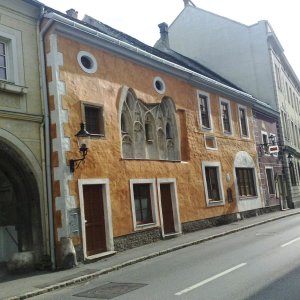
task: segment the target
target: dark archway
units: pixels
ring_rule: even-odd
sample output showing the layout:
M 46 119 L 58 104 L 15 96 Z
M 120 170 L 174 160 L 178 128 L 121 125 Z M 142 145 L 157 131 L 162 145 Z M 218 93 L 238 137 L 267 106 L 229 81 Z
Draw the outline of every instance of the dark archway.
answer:
M 37 259 L 43 253 L 43 239 L 41 221 L 40 201 L 37 183 L 33 173 L 29 166 L 14 148 L 3 141 L 0 140 L 0 229 L 2 233 L 2 243 L 0 239 L 0 251 L 7 254 L 2 256 L 2 261 L 9 259 L 11 249 L 18 252 L 29 251 L 33 251 Z

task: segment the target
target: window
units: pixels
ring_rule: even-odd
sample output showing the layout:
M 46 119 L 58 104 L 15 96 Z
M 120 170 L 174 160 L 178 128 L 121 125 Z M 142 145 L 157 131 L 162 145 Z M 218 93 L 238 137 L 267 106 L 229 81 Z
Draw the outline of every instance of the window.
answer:
M 148 184 L 136 184 L 133 186 L 134 192 L 134 199 L 135 207 L 136 221 L 137 225 L 144 224 L 153 223 L 152 209 L 151 206 L 150 185 Z
M 216 138 L 213 136 L 209 136 L 205 135 L 204 139 L 205 141 L 205 145 L 207 149 L 210 149 L 217 150 L 217 145 Z
M 275 64 L 275 69 L 276 77 L 277 85 L 279 90 L 282 91 L 282 87 L 281 76 L 279 67 L 276 65 Z
M 271 168 L 266 168 L 266 175 L 268 188 L 269 194 L 275 194 L 274 179 L 273 173 L 273 169 Z
M 295 170 L 293 162 L 290 162 L 289 165 L 290 175 L 291 181 L 291 183 L 294 187 L 297 183 L 296 180 L 296 178 Z
M 209 129 L 211 129 L 210 112 L 210 108 L 209 97 L 207 93 L 199 93 L 198 96 L 198 100 L 200 119 L 202 128 Z
M 160 94 L 164 94 L 166 90 L 166 86 L 163 80 L 159 77 L 155 77 L 153 81 L 153 85 L 156 91 Z
M 269 154 L 269 145 L 268 145 L 269 143 L 268 136 L 267 132 L 261 132 L 262 136 L 262 141 L 264 152 L 265 154 Z
M 221 178 L 220 163 L 218 162 L 202 162 L 202 168 L 206 198 L 207 205 L 210 206 L 219 205 L 223 205 L 224 203 L 223 188 L 222 189 Z
M 77 56 L 77 60 L 82 70 L 90 74 L 95 73 L 97 70 L 97 62 L 94 56 L 91 54 L 85 51 L 80 51 Z
M 24 77 L 23 54 L 23 50 L 21 32 L 17 30 L 11 28 L 7 29 L 6 27 L 0 26 L 0 73 L 0 80 L 4 80 L 8 83 L 3 89 L 13 90 L 13 92 L 22 93 L 22 90 L 18 91 L 18 88 L 16 92 L 16 87 L 12 88 L 10 85 L 16 84 L 17 85 L 24 86 Z
M 155 188 L 156 190 L 155 179 L 131 179 L 130 182 L 131 199 L 132 207 L 132 212 L 134 228 L 137 230 L 147 227 L 147 228 L 152 227 L 157 225 L 157 208 L 156 204 L 157 202 Z
M 104 127 L 103 112 L 103 108 L 98 106 L 84 105 L 84 115 L 85 119 L 86 129 L 90 134 L 104 136 Z
M 254 180 L 254 169 L 252 168 L 236 168 L 237 183 L 238 185 L 239 195 L 242 196 L 256 196 L 256 192 Z
M 239 111 L 240 123 L 241 133 L 243 137 L 248 137 L 248 128 L 247 115 L 246 108 L 242 107 L 239 107 Z
M 221 103 L 221 116 L 222 120 L 223 130 L 225 133 L 231 133 L 231 119 L 230 106 L 229 102 L 222 100 Z
M 6 44 L 2 42 L 0 42 L 0 80 L 7 80 L 7 59 L 6 48 Z

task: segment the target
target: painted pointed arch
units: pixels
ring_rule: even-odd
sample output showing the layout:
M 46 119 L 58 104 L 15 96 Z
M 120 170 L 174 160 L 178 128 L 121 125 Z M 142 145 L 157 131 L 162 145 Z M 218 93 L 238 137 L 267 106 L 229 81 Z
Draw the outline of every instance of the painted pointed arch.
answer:
M 134 136 L 134 112 L 137 105 L 137 98 L 133 90 L 127 87 L 122 87 L 119 105 L 119 124 L 121 136 L 122 146 L 122 158 L 134 158 L 134 146 L 133 142 Z
M 178 129 L 176 117 L 176 108 L 175 104 L 171 98 L 169 97 L 164 97 L 161 104 L 161 109 L 164 116 L 164 127 L 163 127 L 165 135 L 166 143 L 167 155 L 167 159 L 172 160 L 179 160 L 180 157 L 179 144 Z

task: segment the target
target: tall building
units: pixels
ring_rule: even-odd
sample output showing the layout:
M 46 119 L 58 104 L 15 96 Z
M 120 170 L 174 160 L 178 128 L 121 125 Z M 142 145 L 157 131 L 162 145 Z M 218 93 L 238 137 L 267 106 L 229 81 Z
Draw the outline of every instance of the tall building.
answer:
M 280 145 L 280 153 L 283 157 L 284 163 L 284 173 L 288 183 L 288 204 L 290 208 L 300 207 L 300 138 L 300 82 L 284 54 L 284 50 L 271 26 L 268 21 L 260 21 L 255 24 L 248 26 L 204 10 L 189 4 L 189 1 L 184 1 L 186 6 L 183 10 L 169 27 L 169 42 L 170 48 L 203 64 L 238 85 L 245 91 L 268 104 L 280 113 L 280 122 L 279 127 L 282 137 L 282 141 Z
M 0 137 L 0 265 L 10 261 L 12 257 L 20 262 L 25 259 L 18 257 L 26 254 L 28 263 L 31 267 L 50 251 L 47 193 L 46 182 L 46 166 L 44 129 L 45 123 L 44 112 L 43 93 L 41 88 L 38 39 L 38 27 L 41 10 L 39 4 L 35 1 L 3 0 L 0 5 Z M 25 266 L 20 263 L 21 268 Z

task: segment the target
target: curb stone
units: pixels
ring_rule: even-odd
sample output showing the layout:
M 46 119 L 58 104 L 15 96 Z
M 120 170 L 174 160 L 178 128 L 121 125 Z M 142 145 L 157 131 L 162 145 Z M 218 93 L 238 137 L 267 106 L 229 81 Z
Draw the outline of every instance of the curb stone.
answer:
M 295 215 L 300 214 L 300 210 L 299 212 L 294 212 L 284 215 L 271 218 L 248 225 L 243 226 L 212 235 L 190 242 L 185 243 L 156 252 L 151 253 L 147 255 L 126 261 L 126 262 L 109 267 L 99 271 L 95 271 L 93 274 L 82 275 L 70 280 L 69 280 L 40 289 L 29 292 L 19 296 L 15 296 L 5 299 L 8 300 L 21 300 L 26 299 L 37 296 L 79 283 L 94 279 L 103 275 L 126 267 L 146 260 L 173 252 L 182 249 L 192 246 L 200 244 L 213 239 L 231 234 L 254 227 L 260 225 L 291 216 Z

